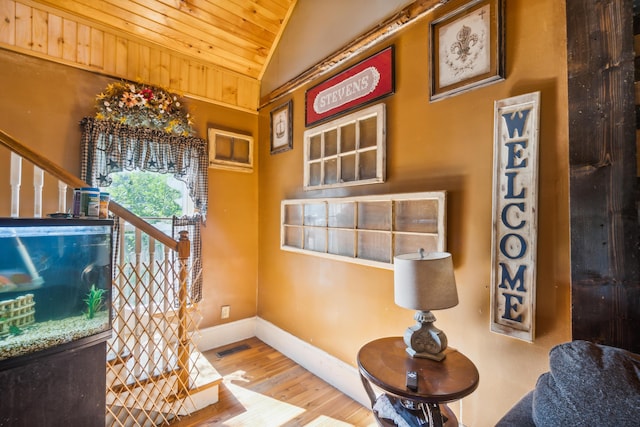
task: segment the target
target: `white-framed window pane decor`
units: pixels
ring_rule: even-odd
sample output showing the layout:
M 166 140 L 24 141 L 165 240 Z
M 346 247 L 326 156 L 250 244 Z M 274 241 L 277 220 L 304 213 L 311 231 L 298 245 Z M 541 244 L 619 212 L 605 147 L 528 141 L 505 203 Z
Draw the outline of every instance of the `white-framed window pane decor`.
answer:
M 209 150 L 209 167 L 244 172 L 253 172 L 253 137 L 251 136 L 219 129 L 208 128 Z
M 428 252 L 446 251 L 446 191 L 407 193 L 373 196 L 364 196 L 337 198 L 282 200 L 281 205 L 281 250 L 302 253 L 388 269 L 393 269 L 393 256 L 409 253 L 417 253 L 421 248 Z
M 304 189 L 308 190 L 385 182 L 385 141 L 386 137 L 385 122 L 385 105 L 381 103 L 355 112 L 319 126 L 304 131 Z

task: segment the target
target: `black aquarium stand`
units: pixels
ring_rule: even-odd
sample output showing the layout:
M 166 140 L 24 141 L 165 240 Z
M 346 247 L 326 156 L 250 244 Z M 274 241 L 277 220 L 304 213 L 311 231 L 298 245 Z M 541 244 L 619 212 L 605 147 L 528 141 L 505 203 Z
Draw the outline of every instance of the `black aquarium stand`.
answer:
M 105 423 L 106 385 L 106 339 L 88 345 L 72 347 L 61 352 L 36 357 L 24 364 L 0 371 L 0 386 L 2 393 L 0 400 L 0 427 L 33 427 L 37 426 L 56 427 L 103 427 Z

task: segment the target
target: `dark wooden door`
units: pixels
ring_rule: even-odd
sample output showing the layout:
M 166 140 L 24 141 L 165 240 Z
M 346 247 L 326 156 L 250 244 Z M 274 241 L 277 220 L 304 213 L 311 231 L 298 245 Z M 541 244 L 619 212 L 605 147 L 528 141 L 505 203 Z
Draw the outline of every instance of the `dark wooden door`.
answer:
M 638 180 L 634 88 L 634 57 L 633 0 L 566 0 L 567 22 L 569 129 L 572 326 L 573 339 L 583 339 L 640 352 L 640 251 L 638 213 Z

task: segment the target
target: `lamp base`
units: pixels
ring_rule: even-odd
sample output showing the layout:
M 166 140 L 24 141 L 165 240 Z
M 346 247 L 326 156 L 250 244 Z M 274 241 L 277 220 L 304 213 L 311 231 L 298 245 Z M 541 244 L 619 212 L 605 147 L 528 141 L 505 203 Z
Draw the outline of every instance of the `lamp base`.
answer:
M 447 339 L 444 332 L 435 327 L 433 323 L 436 319 L 434 315 L 429 311 L 417 311 L 414 317 L 417 323 L 406 330 L 404 336 L 404 341 L 407 346 L 406 352 L 412 357 L 417 358 L 424 358 L 438 361 L 442 361 L 446 356 L 444 352 L 447 347 Z
M 419 358 L 430 359 L 436 361 L 441 361 L 446 358 L 446 354 L 443 352 L 445 351 L 434 354 L 429 353 L 425 352 L 419 353 L 407 346 L 406 351 L 411 357 L 415 358 Z

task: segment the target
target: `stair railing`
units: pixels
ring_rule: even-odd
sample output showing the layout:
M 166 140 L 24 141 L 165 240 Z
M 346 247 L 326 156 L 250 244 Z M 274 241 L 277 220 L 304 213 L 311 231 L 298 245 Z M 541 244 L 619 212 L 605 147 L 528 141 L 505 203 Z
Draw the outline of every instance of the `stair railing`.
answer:
M 114 336 L 108 345 L 107 382 L 107 425 L 153 425 L 166 424 L 188 411 L 183 403 L 198 375 L 197 368 L 190 358 L 193 347 L 190 335 L 196 327 L 189 315 L 188 289 L 190 246 L 188 232 L 182 230 L 177 241 L 114 201 L 110 201 L 109 209 L 119 223 L 119 239 L 120 256 L 116 266 L 113 284 Z M 11 217 L 20 217 L 20 193 L 23 175 L 22 159 L 33 164 L 34 208 L 33 217 L 42 218 L 45 173 L 57 179 L 57 212 L 67 212 L 68 189 L 90 186 L 52 161 L 19 142 L 0 129 L 0 144 L 11 151 L 9 184 L 11 188 Z M 135 254 L 124 254 L 125 231 L 134 228 Z M 147 235 L 148 257 L 146 261 L 141 259 L 143 233 Z M 156 260 L 155 241 L 164 246 L 162 260 Z M 171 251 L 178 259 L 177 268 L 169 260 Z M 178 280 L 177 296 L 172 289 L 171 280 Z M 173 326 L 175 333 L 172 338 L 166 338 L 167 331 L 171 332 Z M 158 303 L 158 291 L 162 297 Z M 138 340 L 143 335 L 147 338 Z

